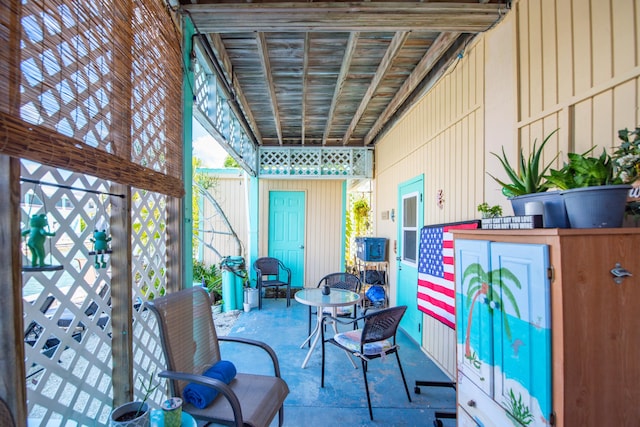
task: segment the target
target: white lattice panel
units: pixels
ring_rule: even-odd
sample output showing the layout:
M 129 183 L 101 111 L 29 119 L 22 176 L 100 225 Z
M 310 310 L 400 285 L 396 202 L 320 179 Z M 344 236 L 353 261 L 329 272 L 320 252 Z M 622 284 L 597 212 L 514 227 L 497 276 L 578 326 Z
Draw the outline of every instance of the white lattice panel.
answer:
M 196 117 L 200 120 L 205 120 L 209 126 L 203 124 L 204 128 L 211 127 L 224 139 L 216 142 L 228 147 L 236 154 L 236 158 L 249 170 L 251 174 L 256 175 L 256 168 L 257 150 L 251 139 L 230 106 L 222 91 L 218 86 L 214 71 L 209 69 L 208 62 L 202 59 L 201 51 L 196 47 L 197 54 L 194 67 L 194 89 L 196 107 L 205 118 Z
M 132 192 L 132 258 L 133 288 L 134 304 L 133 337 L 134 373 L 134 394 L 136 398 L 141 398 L 145 395 L 141 387 L 142 379 L 146 381 L 151 373 L 156 373 L 163 369 L 164 361 L 159 340 L 159 334 L 154 316 L 149 316 L 149 311 L 143 308 L 144 302 L 165 294 L 166 286 L 166 196 L 156 193 L 139 190 Z M 158 406 L 166 396 L 166 387 L 162 386 L 157 388 L 150 398 L 150 403 Z
M 91 238 L 95 227 L 108 228 L 108 198 L 104 195 L 46 185 L 23 182 L 21 186 L 22 229 L 27 230 L 30 215 L 46 213 L 50 231 L 56 234 L 45 241 L 46 263 L 61 266 L 61 271 L 23 271 L 23 302 L 25 333 L 25 357 L 28 393 L 28 415 L 30 425 L 45 425 L 55 423 L 77 425 L 107 425 L 112 400 L 111 377 L 110 272 L 107 255 L 105 268 L 94 268 L 94 257 L 88 254 L 92 247 Z M 108 192 L 108 183 L 90 177 L 41 166 L 32 162 L 23 161 L 21 176 L 26 179 L 101 192 Z M 30 265 L 30 254 L 23 242 L 23 265 Z
M 261 147 L 259 151 L 259 157 L 260 161 L 259 170 L 261 178 L 278 177 L 290 177 L 299 179 L 310 178 L 342 178 L 346 179 L 359 178 L 373 178 L 373 150 L 365 148 L 350 148 L 334 147 L 312 148 L 283 148 Z

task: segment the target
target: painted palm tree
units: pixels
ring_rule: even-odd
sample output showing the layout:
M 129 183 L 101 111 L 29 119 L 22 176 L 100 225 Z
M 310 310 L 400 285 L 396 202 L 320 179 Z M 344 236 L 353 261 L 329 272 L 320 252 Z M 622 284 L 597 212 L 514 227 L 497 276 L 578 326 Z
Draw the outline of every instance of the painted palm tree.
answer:
M 514 308 L 518 318 L 520 318 L 520 311 L 512 291 L 511 291 L 506 283 L 511 282 L 519 289 L 521 288 L 520 280 L 509 270 L 505 268 L 494 270 L 486 273 L 480 263 L 473 263 L 466 268 L 463 274 L 462 283 L 469 279 L 467 290 L 466 288 L 467 303 L 469 307 L 465 340 L 465 358 L 472 359 L 470 343 L 470 332 L 473 316 L 473 310 L 477 299 L 481 296 L 485 296 L 489 302 L 490 309 L 495 309 L 503 307 L 504 303 L 500 293 L 496 289 L 502 289 L 502 293 L 509 301 Z M 511 341 L 511 333 L 507 316 L 504 310 L 501 310 L 507 338 Z

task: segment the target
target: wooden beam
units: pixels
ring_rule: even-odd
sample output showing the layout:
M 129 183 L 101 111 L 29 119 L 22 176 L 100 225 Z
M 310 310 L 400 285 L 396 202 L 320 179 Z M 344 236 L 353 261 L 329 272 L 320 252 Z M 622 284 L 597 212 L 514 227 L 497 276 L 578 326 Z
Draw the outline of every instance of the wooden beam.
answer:
M 262 141 L 262 137 L 252 111 L 249 103 L 246 98 L 242 89 L 238 83 L 238 79 L 233 69 L 232 63 L 225 48 L 224 44 L 219 34 L 208 34 L 208 38 L 215 52 L 218 56 L 218 59 L 223 70 L 226 75 L 217 77 L 226 79 L 233 91 L 233 95 L 236 99 L 242 110 L 242 113 L 246 119 L 254 135 L 258 142 Z
M 259 55 L 262 63 L 264 75 L 267 81 L 269 98 L 273 113 L 275 127 L 278 138 L 279 144 L 282 145 L 282 135 L 281 122 L 278 107 L 278 105 L 271 67 L 269 57 L 268 48 L 264 34 L 265 33 L 259 32 L 256 35 Z
M 305 144 L 306 122 L 305 124 L 306 112 L 306 102 L 308 89 L 307 80 L 309 59 L 310 49 L 310 37 L 309 32 L 305 33 L 303 53 L 303 72 L 302 95 L 302 103 L 301 126 L 301 145 L 304 146 Z
M 466 3 L 398 2 L 293 2 L 271 3 L 209 3 L 201 0 L 199 4 L 188 4 L 180 7 L 192 17 L 195 24 L 201 32 L 235 32 L 258 31 L 267 32 L 308 31 L 321 32 L 344 31 L 442 31 L 478 33 L 486 30 L 499 18 L 501 5 L 496 3 L 482 4 L 475 2 Z
M 132 400 L 134 391 L 133 370 L 134 365 L 133 354 L 133 333 L 132 318 L 133 314 L 132 301 L 132 277 L 131 270 L 132 260 L 131 237 L 131 187 L 120 184 L 113 184 L 109 191 L 115 194 L 125 194 L 124 198 L 111 196 L 109 202 L 111 207 L 110 222 L 110 230 L 113 241 L 120 243 L 112 246 L 112 252 L 110 258 L 112 275 L 111 280 L 111 293 L 112 309 L 111 314 L 112 336 L 112 349 L 113 369 L 112 373 L 113 395 L 113 406 L 115 407 Z
M 366 145 L 370 144 L 383 126 L 393 115 L 420 83 L 447 50 L 451 47 L 458 37 L 459 33 L 444 32 L 440 34 L 428 50 L 391 101 L 376 121 L 364 139 Z
M 326 145 L 331 129 L 335 114 L 336 105 L 345 84 L 348 71 L 355 53 L 357 43 L 359 36 L 359 32 L 352 32 L 349 36 L 342 63 L 340 72 L 336 84 L 329 111 L 325 128 L 322 139 L 322 146 Z
M 1 303 L 0 318 L 0 370 L 2 377 L 0 381 L 0 398 L 6 402 L 18 426 L 22 427 L 26 425 L 27 413 L 27 394 L 25 382 L 24 326 L 23 322 L 21 261 L 20 204 L 20 159 L 0 155 L 0 243 L 0 257 L 3 261 L 3 267 L 0 271 L 0 299 Z
M 365 111 L 369 102 L 375 93 L 383 78 L 392 64 L 394 59 L 397 55 L 409 35 L 409 32 L 397 32 L 394 36 L 385 53 L 371 82 L 356 111 L 348 128 L 343 137 L 342 144 L 347 145 L 358 123 Z

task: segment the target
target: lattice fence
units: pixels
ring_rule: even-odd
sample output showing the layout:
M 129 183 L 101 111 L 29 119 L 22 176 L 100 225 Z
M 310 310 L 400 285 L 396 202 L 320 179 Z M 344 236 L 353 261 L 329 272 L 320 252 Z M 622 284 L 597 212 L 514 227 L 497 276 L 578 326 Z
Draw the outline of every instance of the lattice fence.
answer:
M 107 193 L 109 183 L 90 177 L 46 167 L 23 160 L 22 177 L 26 180 L 21 186 L 22 230 L 28 230 L 29 217 L 45 213 L 49 226 L 45 229 L 56 235 L 47 238 L 45 245 L 45 261 L 50 267 L 28 269 L 23 272 L 23 298 L 25 333 L 25 346 L 30 425 L 107 425 L 113 396 L 111 378 L 112 372 L 110 306 L 111 279 L 109 254 L 93 256 L 93 231 L 105 229 L 108 235 L 110 208 L 107 195 L 89 192 Z M 139 190 L 132 193 L 132 228 L 134 333 L 133 337 L 135 398 L 141 398 L 140 380 L 164 365 L 155 320 L 143 307 L 142 302 L 165 293 L 166 272 L 166 196 Z M 163 382 L 151 397 L 152 404 L 158 405 L 166 395 L 166 387 Z M 23 243 L 24 265 L 30 267 L 31 257 L 26 242 L 28 235 Z M 113 246 L 122 243 L 108 242 Z
M 109 198 L 104 195 L 40 184 L 24 182 L 21 186 L 22 230 L 29 230 L 29 218 L 34 215 L 46 214 L 48 225 L 45 229 L 56 234 L 45 241 L 45 262 L 61 269 L 50 271 L 23 271 L 23 296 L 29 425 L 44 425 L 72 420 L 80 424 L 106 424 L 112 401 L 111 373 L 110 274 L 108 254 L 105 259 L 105 267 L 95 268 L 95 258 L 91 256 L 93 231 L 98 227 L 108 230 Z M 46 167 L 30 162 L 23 161 L 21 177 L 37 181 L 101 192 L 108 192 L 108 183 L 94 178 Z M 25 244 L 29 236 L 25 236 L 22 250 L 24 254 L 23 265 L 29 266 L 32 260 Z
M 373 150 L 365 148 L 326 147 L 320 148 L 289 148 L 261 147 L 259 151 L 259 176 L 263 178 L 275 177 L 280 178 L 290 177 L 300 179 L 307 177 L 316 179 L 321 178 L 373 178 Z

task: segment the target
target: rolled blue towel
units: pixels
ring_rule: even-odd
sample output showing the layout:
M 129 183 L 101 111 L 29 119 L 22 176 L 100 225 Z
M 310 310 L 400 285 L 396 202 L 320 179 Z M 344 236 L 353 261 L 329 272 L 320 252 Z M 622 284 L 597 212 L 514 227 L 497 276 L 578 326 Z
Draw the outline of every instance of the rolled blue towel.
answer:
M 200 409 L 203 409 L 209 405 L 219 393 L 216 389 L 201 384 L 193 383 L 189 383 L 183 391 L 183 398 L 185 402 L 190 403 Z M 232 362 L 223 360 L 221 360 L 205 371 L 202 375 L 211 378 L 217 379 L 226 383 L 229 384 L 237 374 L 236 369 Z

